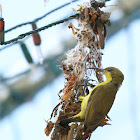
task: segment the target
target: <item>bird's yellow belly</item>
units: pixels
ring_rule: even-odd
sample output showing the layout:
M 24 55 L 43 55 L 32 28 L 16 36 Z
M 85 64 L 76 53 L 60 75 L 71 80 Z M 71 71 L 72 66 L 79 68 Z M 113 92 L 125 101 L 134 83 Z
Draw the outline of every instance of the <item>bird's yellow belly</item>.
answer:
M 88 100 L 90 96 L 91 95 L 87 95 L 87 96 L 84 97 L 83 95 L 82 97 L 81 110 L 82 111 L 78 114 L 74 116 L 76 117 L 80 117 L 81 119 L 85 119 L 85 114 L 88 102 Z

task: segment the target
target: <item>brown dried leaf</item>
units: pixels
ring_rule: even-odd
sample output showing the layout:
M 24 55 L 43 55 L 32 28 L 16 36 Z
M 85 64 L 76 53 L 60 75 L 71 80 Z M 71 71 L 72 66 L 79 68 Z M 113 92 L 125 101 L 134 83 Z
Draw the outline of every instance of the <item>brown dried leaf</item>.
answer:
M 75 112 L 71 112 L 67 114 L 67 115 L 71 117 L 72 116 L 76 115 L 77 114 L 81 111 L 81 109 L 77 109 Z
M 89 40 L 88 37 L 83 38 L 85 39 L 85 47 L 87 45 Z
M 66 64 L 62 62 L 61 65 L 62 65 L 62 69 L 65 74 L 69 74 L 69 70 L 68 72 L 67 69 Z
M 61 111 L 60 110 L 58 118 L 56 122 L 58 122 L 60 120 L 65 119 L 64 113 L 65 112 Z
M 99 83 L 103 82 L 103 78 L 102 73 L 98 73 L 96 70 L 96 76 L 99 82 Z
M 89 16 L 88 11 L 89 11 L 87 7 L 83 10 L 85 10 L 84 15 L 85 13 L 85 21 L 88 21 L 89 20 Z
M 53 116 L 54 114 L 54 118 L 56 116 L 59 105 L 61 105 L 62 102 L 61 102 L 57 104 L 53 110 L 51 114 L 50 120 Z
M 72 28 L 72 31 L 75 39 L 77 39 L 76 34 L 78 33 L 74 31 L 76 30 L 79 31 L 78 30 L 80 29 L 75 28 L 71 22 L 68 27 L 68 28 Z M 75 30 L 74 30 L 74 29 L 75 29 Z
M 94 14 L 91 13 L 91 12 L 89 13 L 91 16 L 91 20 L 90 18 L 89 24 L 94 23 L 96 18 L 98 17 Z
M 53 127 L 54 127 L 54 123 L 51 121 L 49 121 L 45 129 L 44 130 L 45 133 L 48 137 L 51 132 Z
M 100 8 L 105 7 L 105 2 L 100 2 L 93 0 L 90 1 L 92 7 L 96 9 L 100 7 Z
M 107 35 L 107 32 L 106 27 L 107 26 L 103 25 L 104 31 L 104 39 Z
M 70 140 L 72 140 L 73 139 L 74 129 L 79 125 L 75 124 L 72 124 L 69 131 L 67 139 Z
M 97 32 L 99 36 L 99 44 L 102 50 L 103 48 L 104 50 L 104 41 L 105 39 L 103 34 L 102 33 L 103 24 L 100 22 L 98 22 L 97 26 L 98 24 L 97 28 Z
M 67 108 L 68 109 L 76 110 L 80 107 L 68 105 Z
M 70 90 L 68 93 L 64 94 L 61 98 L 65 101 L 67 102 L 69 98 L 70 98 L 73 93 L 73 90 Z
M 68 83 L 65 88 L 64 91 L 64 93 L 62 97 L 60 98 L 63 99 L 64 101 L 68 101 L 69 97 L 70 98 L 74 91 L 74 89 L 76 82 L 76 76 L 73 71 L 73 74 L 71 78 L 68 82 Z M 73 90 L 72 91 L 72 89 L 73 89 Z

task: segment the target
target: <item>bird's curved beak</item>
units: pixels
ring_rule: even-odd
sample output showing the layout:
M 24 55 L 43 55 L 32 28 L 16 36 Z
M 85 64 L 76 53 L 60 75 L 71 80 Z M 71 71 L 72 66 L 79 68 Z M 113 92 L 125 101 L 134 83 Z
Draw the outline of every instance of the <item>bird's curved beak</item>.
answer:
M 94 69 L 100 72 L 104 72 L 105 70 L 101 68 L 93 67 L 91 68 L 87 68 L 90 69 Z

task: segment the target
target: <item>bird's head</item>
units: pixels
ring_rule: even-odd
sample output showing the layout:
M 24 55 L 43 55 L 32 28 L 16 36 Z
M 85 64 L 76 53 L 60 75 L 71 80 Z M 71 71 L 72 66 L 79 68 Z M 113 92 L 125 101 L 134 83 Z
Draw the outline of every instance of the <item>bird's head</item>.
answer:
M 105 75 L 107 79 L 111 79 L 112 82 L 116 83 L 120 86 L 122 83 L 124 79 L 124 75 L 123 74 L 118 68 L 112 67 L 108 67 L 104 69 L 98 68 L 92 68 L 95 69 L 100 72 L 101 72 Z
M 118 68 L 112 67 L 108 67 L 104 69 L 103 68 L 103 73 L 106 77 L 110 75 L 112 77 L 112 81 L 118 83 L 120 85 L 121 85 L 124 79 L 124 75 L 123 74 Z

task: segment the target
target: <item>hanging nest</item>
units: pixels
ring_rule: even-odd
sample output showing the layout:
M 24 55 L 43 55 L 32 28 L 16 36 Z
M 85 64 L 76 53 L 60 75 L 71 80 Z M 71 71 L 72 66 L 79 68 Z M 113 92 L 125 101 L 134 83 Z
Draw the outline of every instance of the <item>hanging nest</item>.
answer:
M 97 78 L 98 82 L 102 82 L 102 75 L 94 70 L 89 70 L 89 68 L 96 67 L 102 68 L 101 60 L 102 62 L 102 55 L 103 55 L 102 51 L 105 47 L 105 39 L 107 35 L 106 24 L 110 26 L 109 16 L 110 18 L 110 13 L 101 11 L 101 7 L 105 7 L 105 2 L 99 2 L 91 0 L 90 3 L 86 3 L 82 5 L 79 5 L 79 9 L 74 12 L 79 13 L 79 17 L 77 19 L 78 23 L 78 27 L 74 27 L 72 23 L 67 27 L 71 28 L 74 36 L 77 41 L 77 45 L 72 49 L 68 51 L 66 55 L 66 59 L 62 63 L 62 69 L 65 75 L 65 84 L 64 89 L 60 90 L 59 95 L 61 100 L 59 104 L 55 107 L 50 118 L 59 116 L 54 124 L 51 120 L 47 122 L 47 126 L 45 129 L 45 134 L 48 136 L 51 132 L 53 128 L 53 131 L 50 138 L 53 140 L 57 140 L 55 139 L 61 140 L 65 139 L 69 140 L 76 139 L 83 139 L 90 138 L 90 134 L 84 134 L 83 124 L 73 122 L 65 128 L 59 125 L 59 121 L 66 118 L 70 117 L 79 113 L 81 108 L 81 102 L 77 98 L 81 96 L 86 96 L 88 93 L 88 86 L 92 87 L 96 86 L 89 83 L 90 76 L 93 72 Z M 101 124 L 100 122 L 99 126 L 103 126 L 109 123 L 106 122 L 110 119 L 107 115 Z

